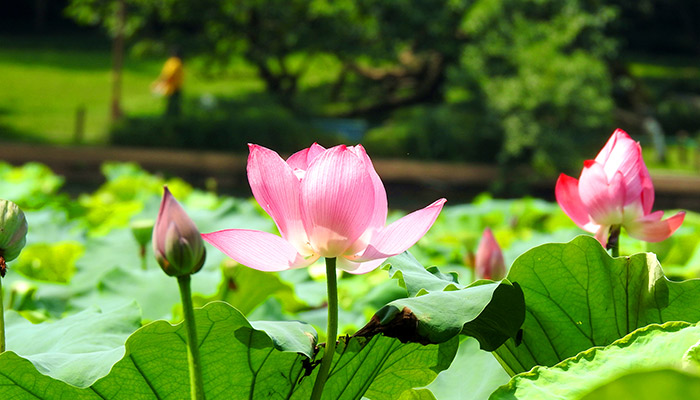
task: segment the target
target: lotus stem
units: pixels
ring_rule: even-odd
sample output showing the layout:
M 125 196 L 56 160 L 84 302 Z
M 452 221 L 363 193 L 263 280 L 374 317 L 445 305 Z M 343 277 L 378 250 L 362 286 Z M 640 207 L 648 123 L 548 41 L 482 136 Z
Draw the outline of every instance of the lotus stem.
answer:
M 4 310 L 3 298 L 2 277 L 0 277 L 0 353 L 3 353 L 6 349 L 5 331 Z M 3 277 L 6 266 L 4 257 L 0 255 L 0 268 L 2 272 Z
M 199 343 L 197 337 L 193 306 L 191 296 L 190 275 L 184 275 L 177 278 L 178 279 L 185 323 L 185 327 L 187 331 L 187 352 L 190 376 L 191 400 L 205 400 L 203 381 L 201 367 L 201 360 L 199 350 Z
M 311 400 L 319 400 L 322 395 L 323 389 L 327 380 L 335 351 L 336 345 L 338 325 L 338 302 L 337 289 L 336 266 L 336 258 L 326 258 L 327 291 L 328 293 L 328 313 L 327 336 L 325 351 L 313 389 Z
M 140 252 L 139 252 L 141 260 L 141 264 L 142 270 L 147 270 L 146 247 L 145 245 L 140 245 Z
M 612 257 L 619 257 L 619 239 L 621 231 L 621 225 L 615 225 L 611 227 L 611 228 L 606 248 L 607 249 L 611 250 Z

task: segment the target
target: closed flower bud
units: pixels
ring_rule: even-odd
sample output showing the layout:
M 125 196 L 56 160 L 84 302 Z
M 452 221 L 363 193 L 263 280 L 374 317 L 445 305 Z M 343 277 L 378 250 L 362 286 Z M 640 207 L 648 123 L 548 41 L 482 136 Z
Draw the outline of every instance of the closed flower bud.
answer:
M 152 241 L 154 253 L 157 261 L 162 268 L 168 275 L 177 277 L 192 274 L 200 270 L 205 260 L 205 250 L 202 238 L 196 226 L 165 186 L 164 193 L 159 212 L 153 231 Z
M 26 236 L 28 227 L 24 213 L 20 209 L 15 203 L 5 200 L 0 200 L 0 276 L 4 277 L 5 273 L 5 262 L 14 260 L 20 253 L 26 242 Z
M 502 251 L 490 229 L 486 227 L 479 244 L 475 258 L 475 271 L 477 278 L 482 279 L 500 280 L 506 276 L 506 268 Z
M 140 219 L 131 222 L 130 225 L 133 235 L 137 242 L 140 246 L 145 247 L 151 240 L 154 223 L 152 219 Z

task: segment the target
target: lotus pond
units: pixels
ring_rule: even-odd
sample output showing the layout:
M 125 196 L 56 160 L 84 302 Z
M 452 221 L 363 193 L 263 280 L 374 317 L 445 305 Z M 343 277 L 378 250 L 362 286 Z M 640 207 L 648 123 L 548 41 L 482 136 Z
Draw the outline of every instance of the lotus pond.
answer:
M 339 336 L 322 399 L 613 399 L 700 398 L 700 280 L 700 215 L 688 212 L 681 227 L 663 242 L 648 243 L 620 234 L 620 257 L 613 258 L 594 237 L 578 228 L 557 204 L 536 199 L 500 200 L 482 194 L 470 204 L 446 204 L 430 230 L 407 252 L 391 257 L 371 272 L 357 275 L 339 270 L 337 287 Z M 105 163 L 102 170 L 107 181 L 95 191 L 72 198 L 62 191 L 63 179 L 39 163 L 15 167 L 0 163 L 0 197 L 15 202 L 24 212 L 29 228 L 21 255 L 9 263 L 3 282 L 7 352 L 0 354 L 0 399 L 188 399 L 191 391 L 184 312 L 175 279 L 163 273 L 148 242 L 166 184 L 202 233 L 240 227 L 278 234 L 275 223 L 254 199 L 231 198 L 195 189 L 182 180 L 151 175 L 133 164 Z M 321 259 L 308 267 L 267 273 L 241 265 L 208 244 L 202 269 L 190 277 L 203 386 L 202 399 L 309 399 L 312 395 L 326 346 L 327 304 L 326 270 Z M 472 267 L 484 229 L 491 228 L 509 272 L 503 281 L 480 280 Z M 387 221 L 396 221 L 405 214 L 391 210 Z

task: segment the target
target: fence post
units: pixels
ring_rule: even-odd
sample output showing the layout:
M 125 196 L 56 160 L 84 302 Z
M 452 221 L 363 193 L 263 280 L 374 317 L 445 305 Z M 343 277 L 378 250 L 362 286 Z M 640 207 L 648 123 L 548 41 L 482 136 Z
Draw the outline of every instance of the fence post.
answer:
M 74 136 L 73 140 L 74 144 L 81 144 L 84 138 L 85 120 L 85 116 L 86 110 L 84 105 L 77 106 L 75 117 L 75 123 Z

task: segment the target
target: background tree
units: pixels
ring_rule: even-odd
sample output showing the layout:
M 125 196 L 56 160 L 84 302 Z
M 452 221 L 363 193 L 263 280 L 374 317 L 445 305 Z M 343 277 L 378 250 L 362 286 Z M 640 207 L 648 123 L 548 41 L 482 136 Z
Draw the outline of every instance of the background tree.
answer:
M 497 162 L 508 168 L 525 162 L 544 174 L 579 164 L 582 156 L 593 151 L 617 124 L 635 131 L 643 116 L 633 102 L 656 105 L 656 91 L 647 94 L 648 81 L 629 85 L 632 75 L 623 55 L 642 47 L 638 38 L 648 30 L 686 39 L 696 34 L 692 25 L 677 22 L 674 27 L 644 26 L 644 17 L 661 13 L 667 22 L 674 18 L 668 6 L 657 0 L 634 2 L 626 0 L 334 0 L 244 0 L 233 3 L 214 0 L 127 0 L 126 36 L 139 48 L 163 49 L 176 43 L 211 76 L 228 72 L 226 68 L 242 59 L 254 68 L 269 94 L 297 116 L 363 118 L 372 127 L 362 141 L 377 155 Z M 119 0 L 71 0 L 71 13 L 81 20 L 100 23 L 109 30 L 114 28 L 111 8 Z M 673 51 L 694 52 L 693 42 L 678 41 Z M 696 7 L 683 0 L 672 0 L 693 16 L 697 13 Z M 660 115 L 662 125 L 674 120 Z
M 130 38 L 144 25 L 145 15 L 150 8 L 148 0 L 71 0 L 64 13 L 79 23 L 87 25 L 99 25 L 103 27 L 112 40 L 112 90 L 110 106 L 110 113 L 112 121 L 120 119 L 123 114 L 121 103 L 122 73 L 125 51 L 126 41 Z M 131 10 L 138 11 L 132 15 Z
M 391 141 L 401 136 L 402 151 L 418 157 L 446 159 L 467 159 L 488 162 L 496 160 L 508 170 L 521 163 L 528 163 L 538 171 L 548 173 L 579 162 L 579 158 L 607 136 L 612 125 L 612 90 L 609 71 L 605 60 L 615 50 L 615 42 L 606 35 L 606 27 L 615 15 L 614 8 L 606 6 L 604 2 L 504 0 L 480 0 L 472 2 L 463 14 L 458 30 L 461 39 L 458 62 L 448 67 L 445 85 L 445 102 L 436 106 L 420 106 L 409 112 L 403 111 L 391 117 L 389 123 L 370 132 L 368 146 L 379 149 L 393 146 Z

